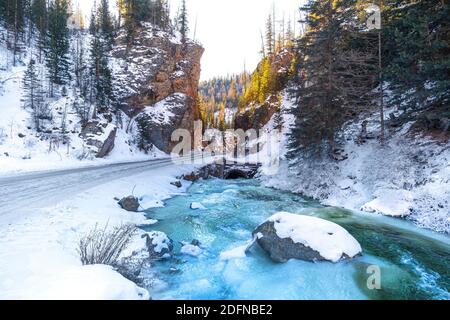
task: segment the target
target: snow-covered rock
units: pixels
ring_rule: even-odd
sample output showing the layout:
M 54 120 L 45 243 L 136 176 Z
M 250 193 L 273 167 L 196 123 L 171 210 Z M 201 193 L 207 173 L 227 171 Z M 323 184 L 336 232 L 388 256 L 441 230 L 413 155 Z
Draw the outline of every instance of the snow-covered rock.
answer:
M 133 196 L 127 196 L 120 200 L 118 203 L 124 210 L 132 212 L 137 212 L 140 206 L 139 199 Z
M 206 210 L 206 206 L 205 208 L 201 203 L 197 202 L 193 202 L 192 204 L 191 202 L 190 208 L 193 210 Z
M 173 241 L 165 233 L 157 231 L 152 231 L 154 232 L 147 233 L 142 236 L 146 239 L 146 245 L 150 255 L 150 258 L 155 259 L 161 259 L 168 258 L 171 256 L 173 249 Z
M 178 180 L 176 181 L 170 183 L 170 184 L 178 188 L 181 188 L 182 186 L 182 182 Z
M 376 213 L 394 217 L 405 217 L 411 215 L 412 203 L 412 198 L 411 193 L 403 190 L 388 190 L 381 193 L 378 197 L 371 201 L 363 205 L 361 208 L 362 211 Z
M 362 253 L 362 249 L 358 241 L 343 228 L 335 223 L 311 216 L 298 215 L 285 212 L 281 212 L 274 215 L 256 229 L 253 234 L 260 246 L 267 251 L 272 259 L 277 262 L 285 262 L 291 259 L 299 259 L 309 261 L 326 261 L 337 262 L 352 258 Z
M 192 245 L 194 244 L 188 244 L 184 243 L 180 251 L 181 254 L 197 257 L 201 255 L 202 253 L 202 249 L 198 246 Z

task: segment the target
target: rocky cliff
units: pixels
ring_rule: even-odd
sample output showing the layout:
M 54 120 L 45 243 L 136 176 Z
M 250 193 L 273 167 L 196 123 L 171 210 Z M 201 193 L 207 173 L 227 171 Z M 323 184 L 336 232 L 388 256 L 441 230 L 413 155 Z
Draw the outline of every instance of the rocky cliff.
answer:
M 111 53 L 111 63 L 115 106 L 111 109 L 122 110 L 129 119 L 122 119 L 125 130 L 131 135 L 132 129 L 138 126 L 140 147 L 147 151 L 153 146 L 167 153 L 171 151 L 173 144 L 171 140 L 172 132 L 177 129 L 186 129 L 192 132 L 195 120 L 199 119 L 199 111 L 197 103 L 197 94 L 201 69 L 200 61 L 204 51 L 202 46 L 190 40 L 183 44 L 178 36 L 161 30 L 148 23 L 142 23 L 141 27 L 135 31 L 133 45 L 127 45 L 125 29 L 119 32 Z M 97 119 L 90 121 L 86 126 L 80 136 L 88 147 L 98 157 L 105 157 L 114 147 L 114 141 L 116 137 L 116 129 L 111 127 L 114 122 L 114 117 L 110 109 L 106 108 L 99 112 Z
M 279 92 L 275 92 L 269 95 L 263 104 L 254 103 L 235 115 L 235 127 L 245 130 L 252 129 L 256 129 L 258 130 L 268 123 L 275 113 L 279 111 L 280 107 L 280 92 L 284 89 L 291 70 L 291 66 L 294 58 L 294 52 L 292 48 L 288 49 L 286 48 L 270 57 L 270 65 L 272 70 L 277 76 L 277 80 L 279 83 L 279 88 L 275 91 L 281 91 Z M 256 70 L 260 69 L 263 62 L 262 61 Z
M 257 105 L 255 108 L 251 108 L 239 113 L 235 117 L 235 126 L 237 129 L 241 129 L 245 130 L 254 129 L 258 130 L 264 127 L 278 110 L 279 108 L 279 101 L 278 96 L 275 94 L 269 96 L 265 103 L 261 105 Z
M 203 47 L 192 41 L 182 43 L 177 37 L 170 34 L 153 28 L 151 24 L 145 23 L 136 32 L 133 46 L 127 47 L 124 32 L 120 33 L 112 53 L 114 60 L 114 87 L 115 93 L 118 98 L 118 107 L 126 113 L 132 120 L 139 123 L 142 139 L 148 143 L 167 153 L 171 151 L 171 135 L 174 130 L 180 128 L 193 130 L 193 122 L 199 118 L 199 111 L 196 101 L 201 68 L 200 61 L 204 51 Z

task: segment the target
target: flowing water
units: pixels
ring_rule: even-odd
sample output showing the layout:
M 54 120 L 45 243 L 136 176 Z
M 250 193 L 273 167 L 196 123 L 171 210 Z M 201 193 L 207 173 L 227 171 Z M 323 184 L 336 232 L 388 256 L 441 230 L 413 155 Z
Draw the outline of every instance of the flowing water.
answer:
M 148 217 L 160 221 L 147 229 L 165 232 L 175 243 L 175 258 L 155 263 L 152 276 L 161 280 L 150 289 L 153 299 L 351 299 L 450 299 L 450 237 L 422 230 L 406 222 L 390 218 L 352 212 L 341 209 L 322 206 L 318 203 L 291 193 L 263 187 L 255 180 L 208 180 L 194 183 L 187 194 L 170 199 L 163 208 L 156 208 L 148 211 Z M 364 255 L 353 260 L 336 264 L 326 262 L 315 263 L 293 260 L 283 264 L 275 263 L 255 244 L 245 258 L 221 260 L 220 253 L 245 245 L 252 238 L 251 232 L 267 218 L 279 211 L 285 211 L 318 217 L 332 221 L 346 228 L 361 244 Z M 190 242 L 194 239 L 200 240 L 203 253 L 197 257 L 180 255 L 181 242 Z M 375 265 L 381 269 L 381 289 L 369 290 L 367 283 L 369 278 L 368 267 Z M 201 203 L 206 210 L 190 210 L 191 202 Z

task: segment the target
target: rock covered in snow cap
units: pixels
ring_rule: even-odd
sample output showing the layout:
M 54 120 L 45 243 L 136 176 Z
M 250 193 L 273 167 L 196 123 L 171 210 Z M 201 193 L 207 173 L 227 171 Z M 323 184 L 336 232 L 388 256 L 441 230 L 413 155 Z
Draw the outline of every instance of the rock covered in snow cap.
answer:
M 285 262 L 291 259 L 297 259 L 309 261 L 325 261 L 338 262 L 344 260 L 353 258 L 361 253 L 362 249 L 358 241 L 351 236 L 344 228 L 332 222 L 315 217 L 293 214 L 285 212 L 281 212 L 274 215 L 256 229 L 253 234 L 257 239 L 257 243 L 270 255 L 271 259 L 277 262 Z
M 149 252 L 150 258 L 155 259 L 159 259 L 168 258 L 172 255 L 173 247 L 173 240 L 169 238 L 166 234 L 162 232 L 154 231 L 155 232 L 146 233 L 141 237 L 146 238 L 146 245 Z
M 191 203 L 190 208 L 193 210 L 206 210 L 206 206 L 205 208 L 201 203 L 196 202 L 192 202 L 194 203 Z
M 199 246 L 191 244 L 186 243 L 182 243 L 183 246 L 182 247 L 180 251 L 181 254 L 187 255 L 191 256 L 196 257 L 200 256 L 202 254 L 202 250 Z
M 182 186 L 182 185 L 181 181 L 177 180 L 178 181 L 171 182 L 170 184 L 178 188 L 181 188 Z
M 124 210 L 132 212 L 137 212 L 140 206 L 139 199 L 133 196 L 127 196 L 129 197 L 125 197 L 118 202 L 118 203 Z

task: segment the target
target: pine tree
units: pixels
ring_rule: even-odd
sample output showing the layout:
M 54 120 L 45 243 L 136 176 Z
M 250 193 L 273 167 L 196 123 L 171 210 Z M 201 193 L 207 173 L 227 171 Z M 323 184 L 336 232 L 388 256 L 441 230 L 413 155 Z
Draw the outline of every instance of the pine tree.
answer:
M 32 58 L 29 63 L 23 79 L 23 99 L 25 108 L 30 108 L 32 111 L 35 127 L 38 132 L 41 130 L 40 121 L 43 115 L 43 97 L 44 99 L 42 88 L 39 77 L 38 73 L 37 73 L 35 61 Z
M 23 87 L 25 100 L 24 104 L 25 108 L 30 108 L 34 111 L 36 102 L 35 95 L 37 91 L 38 83 L 38 76 L 36 70 L 35 62 L 32 58 L 29 63 L 23 79 Z
M 46 36 L 48 24 L 48 20 L 47 1 L 45 0 L 33 0 L 31 7 L 31 21 L 36 29 L 38 33 L 38 41 L 37 39 L 38 47 L 38 55 L 40 64 L 42 61 L 42 54 L 45 50 Z
M 137 26 L 137 20 L 136 13 L 137 9 L 136 0 L 118 0 L 118 4 L 120 15 L 119 14 L 120 21 L 123 20 L 123 25 L 126 31 L 126 35 L 127 51 L 132 44 L 134 40 L 134 36 L 135 30 Z
M 101 28 L 102 24 L 102 14 L 96 16 L 94 12 L 95 8 L 94 8 L 91 15 L 90 34 L 91 32 L 90 55 L 90 67 L 91 89 L 91 103 L 96 104 L 95 115 L 100 111 L 107 110 L 107 109 L 111 102 L 112 96 L 112 75 L 109 66 L 109 59 L 108 55 L 109 45 L 108 33 L 104 33 Z
M 263 104 L 266 100 L 269 94 L 273 92 L 274 84 L 275 77 L 272 71 L 272 67 L 269 58 L 265 58 L 261 64 L 260 71 L 260 82 L 259 95 L 258 100 L 260 104 Z
M 138 144 L 139 149 L 147 153 L 153 148 L 153 145 L 149 136 L 148 124 L 147 123 L 145 117 L 137 117 L 136 122 L 138 133 L 137 146 Z
M 394 97 L 393 103 L 406 109 L 418 110 L 434 106 L 443 112 L 449 112 L 450 94 L 450 23 L 448 18 L 450 14 L 450 5 L 448 1 L 438 0 L 416 1 L 412 2 L 385 0 L 382 14 L 384 25 L 382 29 L 383 33 L 383 55 L 384 63 L 383 70 L 386 80 L 390 82 Z
M 150 20 L 152 24 L 159 27 L 164 30 L 169 30 L 170 28 L 170 13 L 169 4 L 167 0 L 154 0 L 151 2 L 151 6 L 150 11 L 151 15 Z
M 185 43 L 188 36 L 189 29 L 188 22 L 188 16 L 186 4 L 186 0 L 182 0 L 182 4 L 178 19 L 179 32 L 181 33 L 182 41 L 184 43 Z
M 283 111 L 281 108 L 282 103 L 281 98 L 281 96 L 279 96 L 278 107 L 278 109 L 274 117 L 274 129 L 281 131 L 283 129 L 284 125 Z
M 87 98 L 87 86 L 88 80 L 86 60 L 86 51 L 83 39 L 86 33 L 82 30 L 77 30 L 75 34 L 75 42 L 73 50 L 72 58 L 74 70 L 75 80 L 75 84 L 79 91 L 82 97 Z
M 230 100 L 233 105 L 233 107 L 236 103 L 237 99 L 237 88 L 236 81 L 234 78 L 231 82 L 229 90 L 227 96 L 227 100 Z
M 373 97 L 372 93 L 377 81 L 377 63 L 374 45 L 376 41 L 364 32 L 365 25 L 358 18 L 358 12 L 356 8 L 357 0 L 310 0 L 303 9 L 306 13 L 306 22 L 308 26 L 308 32 L 300 39 L 298 60 L 302 77 L 298 91 L 298 107 L 295 112 L 296 118 L 296 126 L 292 129 L 291 154 L 292 158 L 300 151 L 308 153 L 312 156 L 320 156 L 326 154 L 332 157 L 338 145 L 338 134 L 344 122 L 350 119 L 362 109 L 368 109 L 372 105 Z
M 149 22 L 158 27 L 167 31 L 171 29 L 170 12 L 168 0 L 118 0 L 119 16 L 119 26 L 123 25 L 127 31 L 127 39 L 129 44 L 133 42 L 135 27 L 139 26 L 140 22 Z
M 108 49 L 111 49 L 114 42 L 114 29 L 112 19 L 109 8 L 109 0 L 102 0 L 98 9 L 98 16 L 97 18 L 99 26 L 100 32 L 104 42 Z
M 287 47 L 292 47 L 294 39 L 294 36 L 292 28 L 292 22 L 290 18 L 289 19 L 287 25 L 285 36 L 286 44 Z
M 69 13 L 68 14 L 69 4 L 68 0 L 55 0 L 50 3 L 49 9 L 48 30 L 46 38 L 46 64 L 48 71 L 51 88 L 50 93 L 53 97 L 53 84 L 60 85 L 66 84 L 70 78 L 69 71 L 70 62 L 68 57 L 70 48 L 69 41 L 69 32 L 67 24 Z
M 266 40 L 266 52 L 268 55 L 272 55 L 274 53 L 274 49 L 273 45 L 274 41 L 273 24 L 272 17 L 273 16 L 269 15 L 266 24 L 266 34 L 265 32 Z
M 28 9 L 28 4 L 26 0 L 4 0 L 0 2 L 0 16 L 4 23 L 6 31 L 6 39 L 8 48 L 12 51 L 13 57 L 13 65 L 15 66 L 18 60 L 18 54 L 24 50 L 24 44 L 23 46 L 25 32 L 26 22 L 26 17 Z

